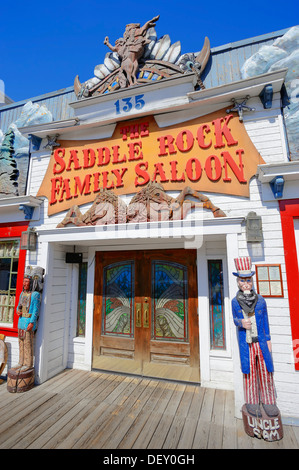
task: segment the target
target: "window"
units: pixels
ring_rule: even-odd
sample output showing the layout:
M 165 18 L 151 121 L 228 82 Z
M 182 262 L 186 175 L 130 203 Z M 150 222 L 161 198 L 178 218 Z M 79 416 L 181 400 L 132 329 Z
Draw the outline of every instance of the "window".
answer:
M 223 271 L 222 260 L 208 260 L 209 297 L 210 328 L 210 343 L 211 349 L 226 349 L 225 332 L 224 302 L 223 285 Z
M 16 337 L 18 333 L 17 324 L 18 326 L 18 317 L 16 313 L 16 307 L 22 290 L 26 256 L 26 251 L 20 249 L 20 239 L 22 232 L 26 231 L 28 227 L 28 223 L 20 222 L 14 222 L 9 225 L 5 224 L 0 224 L 0 334 L 4 334 L 7 336 L 12 336 Z
M 86 302 L 87 280 L 87 262 L 84 262 L 79 265 L 78 295 L 78 301 L 77 324 L 77 336 L 84 337 L 85 335 L 85 331 L 86 309 Z
M 14 308 L 16 301 L 16 289 L 18 268 L 19 248 L 20 244 L 19 240 L 12 240 L 6 241 L 0 240 L 0 323 L 13 324 L 14 312 Z
M 279 264 L 272 264 L 270 265 L 256 265 L 256 272 L 257 292 L 264 297 L 284 297 L 282 280 L 281 267 Z

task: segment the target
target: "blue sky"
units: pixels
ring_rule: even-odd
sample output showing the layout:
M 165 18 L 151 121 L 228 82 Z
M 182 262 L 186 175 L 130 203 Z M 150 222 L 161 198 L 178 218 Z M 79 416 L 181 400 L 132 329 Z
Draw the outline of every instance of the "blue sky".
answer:
M 202 47 L 205 36 L 208 36 L 213 47 L 291 27 L 299 23 L 297 0 L 276 1 L 266 2 L 258 0 L 242 1 L 230 0 L 203 0 L 199 1 L 157 0 L 144 1 L 140 0 L 100 0 L 53 0 L 49 2 L 16 0 L 12 2 L 1 0 L 0 78 L 4 83 L 6 94 L 16 101 L 23 100 L 73 85 L 74 78 L 78 73 L 81 83 L 93 76 L 94 67 L 102 62 L 109 49 L 102 43 L 107 34 L 111 43 L 122 36 L 127 23 L 137 22 L 142 24 L 160 13 L 156 28 L 158 38 L 168 33 L 172 42 L 181 41 L 182 53 L 199 51 Z

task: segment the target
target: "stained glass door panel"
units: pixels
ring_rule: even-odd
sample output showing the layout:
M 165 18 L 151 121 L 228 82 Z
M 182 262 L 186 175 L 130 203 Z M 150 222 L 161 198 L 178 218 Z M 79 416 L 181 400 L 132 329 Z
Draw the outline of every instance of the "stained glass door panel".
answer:
M 97 252 L 96 257 L 95 294 L 94 323 L 93 356 L 93 367 L 98 369 L 141 374 L 141 361 L 136 350 L 135 308 L 136 300 L 136 282 L 135 282 L 137 266 L 135 253 L 103 253 Z
M 116 335 L 130 338 L 134 337 L 134 326 L 133 322 L 134 318 L 134 313 L 133 309 L 134 305 L 134 289 L 135 285 L 134 280 L 134 261 L 122 262 L 111 265 L 104 268 L 104 296 L 102 322 L 102 335 Z
M 152 299 L 153 303 L 152 320 L 152 338 L 158 340 L 181 341 L 188 341 L 188 300 L 187 269 L 185 266 L 166 261 L 152 260 Z
M 145 264 L 151 273 L 148 289 L 151 293 L 151 311 L 150 320 L 151 335 L 149 345 L 149 352 L 143 362 L 143 375 L 194 382 L 199 382 L 200 378 L 199 369 L 199 342 L 197 296 L 196 250 L 166 250 L 164 251 L 150 251 L 145 253 Z
M 146 376 L 166 378 L 195 382 L 199 382 L 199 355 L 198 332 L 197 290 L 196 268 L 195 264 L 196 254 L 193 250 L 159 250 L 110 253 L 97 253 L 96 260 L 93 360 L 93 368 L 134 373 Z

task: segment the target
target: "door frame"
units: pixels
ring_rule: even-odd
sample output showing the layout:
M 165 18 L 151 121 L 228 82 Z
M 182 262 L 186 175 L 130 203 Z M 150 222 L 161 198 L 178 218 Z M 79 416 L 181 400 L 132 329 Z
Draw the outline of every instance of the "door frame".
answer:
M 161 249 L 143 250 L 138 250 L 100 251 L 95 249 L 94 254 L 94 299 L 93 320 L 92 324 L 93 328 L 92 341 L 91 366 L 93 369 L 94 355 L 94 350 L 100 348 L 100 341 L 105 345 L 105 337 L 98 334 L 98 330 L 102 331 L 102 296 L 104 288 L 102 275 L 96 275 L 97 269 L 100 269 L 102 274 L 104 266 L 108 260 L 110 264 L 130 259 L 130 252 L 136 264 L 136 268 L 134 308 L 134 317 L 136 310 L 136 303 L 143 304 L 144 298 L 147 292 L 151 296 L 151 275 L 145 288 L 140 284 L 141 280 L 147 278 L 146 274 L 143 272 L 144 268 L 143 264 L 151 267 L 153 259 L 181 263 L 187 266 L 188 274 L 188 304 L 189 308 L 188 325 L 189 334 L 188 343 L 188 347 L 190 351 L 190 368 L 198 369 L 198 378 L 199 376 L 200 364 L 198 298 L 197 267 L 197 250 L 187 250 L 183 248 L 170 248 L 165 250 Z M 147 350 L 148 361 L 152 352 L 156 353 L 166 345 L 166 350 L 173 351 L 177 348 L 165 341 L 163 347 L 163 340 L 156 340 L 152 338 L 152 327 L 150 322 L 150 326 L 146 332 L 144 330 L 143 335 L 134 335 L 134 339 L 126 338 L 120 338 L 129 343 L 131 341 L 137 352 L 142 350 L 137 341 L 147 341 Z M 186 259 L 189 255 L 189 261 L 194 260 L 194 263 L 186 264 Z M 186 350 L 187 343 L 182 342 L 182 350 Z M 148 263 L 141 263 L 140 261 L 144 256 Z M 152 319 L 152 311 L 150 307 L 150 316 Z M 142 310 L 142 326 L 144 312 Z M 135 319 L 134 321 L 134 330 L 136 331 Z M 100 340 L 100 336 L 104 339 Z

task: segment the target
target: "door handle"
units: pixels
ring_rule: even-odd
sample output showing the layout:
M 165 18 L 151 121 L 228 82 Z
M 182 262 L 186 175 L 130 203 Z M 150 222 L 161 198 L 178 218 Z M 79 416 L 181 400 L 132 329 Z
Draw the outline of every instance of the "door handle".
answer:
M 136 318 L 135 323 L 136 327 L 141 327 L 141 303 L 136 303 Z
M 147 303 L 147 299 L 145 299 L 145 301 L 143 305 L 143 312 L 144 316 L 143 321 L 143 327 L 145 328 L 149 328 L 149 304 Z

